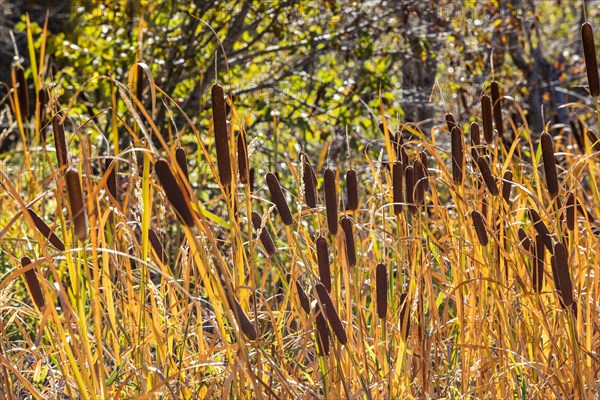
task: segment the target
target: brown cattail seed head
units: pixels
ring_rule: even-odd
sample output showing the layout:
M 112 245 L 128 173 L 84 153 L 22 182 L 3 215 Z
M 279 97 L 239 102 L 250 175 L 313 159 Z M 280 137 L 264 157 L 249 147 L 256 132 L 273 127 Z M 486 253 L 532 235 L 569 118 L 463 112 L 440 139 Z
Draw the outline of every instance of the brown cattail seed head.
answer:
M 499 190 L 495 178 L 492 173 L 486 159 L 480 156 L 477 160 L 477 164 L 482 175 L 484 181 L 490 193 L 494 196 L 499 195 Z
M 414 200 L 417 205 L 423 204 L 425 196 L 425 190 L 427 179 L 424 167 L 419 158 L 414 161 L 413 169 L 415 185 Z
M 75 236 L 83 242 L 87 239 L 88 232 L 87 213 L 83 198 L 83 194 L 78 172 L 70 167 L 65 173 L 65 177 L 71 213 L 75 230 Z
M 527 234 L 523 228 L 519 228 L 518 232 L 519 242 L 522 247 L 528 252 L 529 252 L 533 253 L 534 251 L 533 245 Z
M 535 238 L 535 258 L 533 264 L 533 270 L 532 277 L 533 287 L 535 292 L 541 292 L 543 286 L 544 268 L 545 250 L 545 246 L 544 241 L 542 235 L 537 234 Z
M 240 182 L 243 184 L 247 184 L 249 181 L 248 164 L 249 166 L 247 143 L 246 134 L 243 128 L 239 133 L 237 139 L 237 151 L 238 171 Z
M 502 111 L 502 104 L 500 96 L 500 90 L 498 82 L 494 81 L 491 84 L 491 92 L 494 120 L 495 127 L 497 131 L 500 138 L 502 138 L 503 134 Z
M 285 196 L 277 178 L 274 174 L 269 172 L 266 176 L 266 180 L 269 190 L 271 194 L 271 198 L 276 207 L 278 212 L 280 215 L 282 220 L 285 225 L 291 225 L 293 222 L 293 217 L 286 201 Z
M 483 125 L 484 137 L 486 143 L 490 144 L 494 141 L 493 120 L 492 103 L 490 97 L 484 94 L 481 99 L 482 115 L 482 121 Z
M 412 165 L 408 165 L 405 170 L 406 196 L 406 203 L 408 204 L 409 210 L 412 214 L 416 211 L 416 207 L 414 204 L 414 190 L 415 186 L 414 177 L 414 168 Z
M 453 182 L 458 185 L 462 185 L 463 181 L 464 150 L 462 134 L 461 129 L 455 126 L 451 132 L 451 142 L 452 164 L 452 172 Z
M 344 345 L 347 343 L 347 336 L 344 328 L 338 314 L 335 309 L 334 305 L 330 298 L 326 289 L 323 284 L 317 284 L 316 289 L 319 299 L 321 303 L 324 307 L 325 314 L 331 328 L 341 344 Z
M 569 192 L 566 202 L 566 212 L 567 226 L 569 230 L 573 231 L 575 227 L 575 217 L 576 213 L 575 200 L 575 196 L 573 192 Z
M 329 354 L 329 330 L 324 316 L 320 309 L 319 305 L 315 300 L 314 304 L 314 308 L 316 319 L 315 319 L 317 331 L 317 339 L 319 351 L 319 355 L 325 356 Z
M 376 287 L 377 309 L 377 314 L 381 319 L 385 319 L 387 314 L 387 299 L 388 285 L 387 268 L 385 264 L 379 263 L 376 268 Z
M 480 127 L 478 123 L 474 122 L 472 122 L 470 126 L 470 130 L 471 142 L 472 146 L 479 146 L 481 143 L 480 131 Z
M 585 22 L 581 28 L 581 32 L 588 80 L 589 90 L 592 97 L 598 97 L 600 94 L 600 81 L 598 73 L 598 67 L 592 26 L 589 22 Z
M 556 287 L 562 300 L 561 303 L 564 308 L 573 308 L 573 288 L 569 270 L 567 249 L 563 243 L 558 242 L 555 246 L 554 253 L 551 259 L 552 263 L 553 275 Z
M 447 113 L 445 116 L 446 124 L 447 122 L 448 131 L 451 132 L 455 128 L 453 127 L 457 127 L 456 121 L 454 117 L 451 113 Z
M 194 226 L 194 218 L 189 204 L 170 167 L 165 160 L 158 160 L 155 164 L 154 169 L 169 201 L 175 210 L 182 223 L 189 227 Z
M 327 220 L 329 231 L 332 235 L 336 235 L 338 231 L 338 204 L 336 188 L 335 175 L 334 171 L 329 168 L 326 168 L 324 174 L 324 179 L 325 197 Z
M 489 242 L 485 226 L 484 220 L 481 214 L 477 211 L 472 211 L 471 215 L 472 219 L 478 239 L 482 246 L 486 246 Z
M 188 183 L 189 181 L 189 173 L 188 169 L 187 158 L 185 150 L 180 146 L 178 146 L 175 151 L 175 155 L 176 161 L 179 167 L 183 173 L 183 177 Z
M 552 138 L 547 132 L 543 132 L 541 136 L 541 140 L 542 152 L 545 175 L 546 182 L 548 190 L 550 194 L 553 198 L 557 196 L 559 191 L 559 187 L 556 166 L 554 152 L 554 147 Z
M 26 282 L 34 302 L 39 309 L 43 308 L 45 304 L 43 293 L 35 270 L 36 269 L 32 268 L 24 273 Z M 25 267 L 31 264 L 31 259 L 28 257 L 22 257 L 21 262 L 22 266 Z
M 108 193 L 115 199 L 117 199 L 117 186 L 116 163 L 113 157 L 109 157 L 105 159 L 104 166 L 104 170 L 109 172 L 108 173 L 106 184 L 106 188 Z
M 27 82 L 25 78 L 25 71 L 23 67 L 19 65 L 15 68 L 16 80 L 17 85 L 18 83 L 17 94 L 19 103 L 20 113 L 23 120 L 29 119 L 29 103 Z
M 316 187 L 317 183 L 316 176 L 312 167 L 307 160 L 303 162 L 303 175 L 302 175 L 304 191 L 304 198 L 307 206 L 314 209 L 317 206 L 316 201 Z
M 310 303 L 308 298 L 299 281 L 296 280 L 296 288 L 298 293 L 300 305 L 307 315 L 309 315 L 311 310 L 310 307 Z
M 331 274 L 330 269 L 328 247 L 326 239 L 321 236 L 316 239 L 317 258 L 320 280 L 329 293 L 331 290 Z
M 232 174 L 229 151 L 229 132 L 227 124 L 226 113 L 225 98 L 223 88 L 218 84 L 214 84 L 212 88 L 212 105 L 215 141 L 218 168 L 220 181 L 223 186 L 228 186 L 231 182 Z
M 258 336 L 257 332 L 254 326 L 241 306 L 237 299 L 232 296 L 231 295 L 230 304 L 235 317 L 242 331 L 246 337 L 250 340 L 256 340 Z
M 406 292 L 402 292 L 400 295 L 400 313 L 399 318 L 400 326 L 400 330 L 403 338 L 406 340 L 410 331 L 410 320 L 411 300 Z
M 354 211 L 358 209 L 358 184 L 356 171 L 353 169 L 349 169 L 346 173 L 346 183 L 348 204 L 347 205 L 347 210 L 351 210 Z
M 272 256 L 276 252 L 276 248 L 271 236 L 268 231 L 266 226 L 262 227 L 262 219 L 260 215 L 256 212 L 252 212 L 251 219 L 252 219 L 252 223 L 256 231 L 258 231 L 262 228 L 259 238 L 265 249 L 268 255 Z
M 59 239 L 57 235 L 53 233 L 48 225 L 44 221 L 35 211 L 29 208 L 27 210 L 31 217 L 37 230 L 46 238 L 47 238 L 52 245 L 61 251 L 65 251 L 65 247 L 63 242 Z
M 148 239 L 152 247 L 156 253 L 159 259 L 162 264 L 167 264 L 168 258 L 160 239 L 160 238 L 154 229 L 149 229 L 148 234 Z
M 509 205 L 510 205 L 510 196 L 511 192 L 513 175 L 511 171 L 510 170 L 506 170 L 503 177 L 502 188 L 502 196 L 505 202 Z
M 394 214 L 397 215 L 402 212 L 403 192 L 403 166 L 400 161 L 396 161 L 393 165 L 392 172 L 392 182 L 393 206 Z
M 529 209 L 530 218 L 537 232 L 541 235 L 541 239 L 548 250 L 552 253 L 554 250 L 549 230 L 543 222 L 538 212 L 533 209 Z
M 53 117 L 53 126 L 55 145 L 55 149 L 59 168 L 65 166 L 69 164 L 69 157 L 67 147 L 67 143 L 65 135 L 63 123 L 60 115 L 56 114 Z
M 356 264 L 356 252 L 354 239 L 353 234 L 352 223 L 350 219 L 344 216 L 341 221 L 341 225 L 344 232 L 345 237 L 346 251 L 348 266 L 353 268 Z

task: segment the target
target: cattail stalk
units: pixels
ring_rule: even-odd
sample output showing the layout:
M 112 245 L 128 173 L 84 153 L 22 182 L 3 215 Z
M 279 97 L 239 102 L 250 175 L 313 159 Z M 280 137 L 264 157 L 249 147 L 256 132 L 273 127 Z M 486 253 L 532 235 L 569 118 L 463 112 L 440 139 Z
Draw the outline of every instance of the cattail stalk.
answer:
M 154 169 L 169 201 L 175 210 L 181 222 L 188 227 L 194 226 L 194 218 L 189 204 L 169 165 L 165 160 L 158 160 L 155 164 Z
M 388 283 L 387 268 L 385 264 L 379 263 L 376 268 L 376 287 L 377 309 L 377 314 L 381 319 L 385 319 L 387 314 L 387 303 Z
M 211 91 L 212 97 L 213 125 L 214 124 L 215 143 L 219 176 L 222 186 L 229 186 L 232 178 L 232 174 L 229 150 L 229 132 L 227 124 L 226 114 L 225 97 L 223 89 L 219 84 L 214 84 Z
M 33 300 L 37 307 L 41 309 L 45 306 L 45 302 L 43 294 L 40 283 L 34 268 L 30 268 L 29 270 L 24 273 L 25 280 L 28 287 Z M 25 267 L 31 264 L 32 260 L 28 257 L 23 257 L 21 260 L 21 266 Z
M 356 171 L 353 169 L 349 169 L 346 173 L 346 179 L 347 197 L 348 201 L 346 209 L 353 211 L 357 211 L 359 202 L 358 199 L 358 184 Z
M 325 201 L 326 205 L 327 224 L 328 224 L 329 231 L 332 235 L 336 235 L 338 231 L 338 204 L 336 188 L 335 175 L 334 171 L 329 168 L 326 168 L 324 174 Z
M 592 97 L 597 98 L 600 94 L 600 81 L 598 71 L 598 67 L 596 55 L 595 44 L 593 33 L 593 28 L 589 22 L 586 22 L 582 25 L 581 30 L 582 40 L 588 80 L 589 90 Z
M 278 212 L 282 220 L 285 225 L 291 225 L 293 222 L 293 217 L 288 206 L 286 199 L 281 186 L 275 174 L 269 172 L 266 176 L 266 180 L 271 196 L 272 201 L 275 205 Z
M 71 213 L 75 231 L 75 235 L 79 240 L 83 242 L 87 239 L 88 231 L 87 213 L 83 198 L 83 193 L 78 172 L 70 166 L 65 173 L 66 184 Z
M 541 142 L 543 162 L 547 187 L 550 194 L 553 198 L 557 196 L 559 191 L 559 187 L 556 166 L 554 152 L 554 147 L 552 138 L 547 132 L 543 132 L 541 136 Z

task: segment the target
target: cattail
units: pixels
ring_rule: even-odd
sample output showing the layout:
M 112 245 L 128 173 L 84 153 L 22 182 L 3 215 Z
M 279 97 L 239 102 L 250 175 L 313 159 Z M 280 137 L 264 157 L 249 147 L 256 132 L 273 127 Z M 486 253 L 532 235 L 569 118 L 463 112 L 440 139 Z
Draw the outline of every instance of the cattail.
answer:
M 325 315 L 327 319 L 332 330 L 338 339 L 341 344 L 344 345 L 347 343 L 347 338 L 345 330 L 332 302 L 325 287 L 321 284 L 317 284 L 316 288 L 319 299 L 321 303 L 324 307 Z
M 354 211 L 358 209 L 358 184 L 356 171 L 353 169 L 349 169 L 346 173 L 347 196 L 348 202 L 346 209 Z
M 303 173 L 302 180 L 303 178 L 304 195 L 304 199 L 308 207 L 313 209 L 317 207 L 316 200 L 316 176 L 312 167 L 308 160 L 303 161 Z
M 145 87 L 144 83 L 144 71 L 141 65 L 138 62 L 136 72 L 137 70 L 136 77 L 136 96 L 140 101 L 142 98 Z
M 75 229 L 75 235 L 80 241 L 84 242 L 87 238 L 88 232 L 87 214 L 83 198 L 83 194 L 78 172 L 70 166 L 65 173 L 66 184 L 71 212 Z
M 585 152 L 584 140 L 582 134 L 582 130 L 579 129 L 578 125 L 575 121 L 571 120 L 569 122 L 572 134 L 580 150 L 580 151 Z
M 532 253 L 534 252 L 533 245 L 527 234 L 523 228 L 521 226 L 518 231 L 519 242 L 522 247 L 527 251 Z
M 460 185 L 463 183 L 463 176 L 464 154 L 462 135 L 461 129 L 455 126 L 451 133 L 451 142 L 452 164 L 452 175 L 454 183 Z
M 549 230 L 543 222 L 538 212 L 533 209 L 529 209 L 530 218 L 533 223 L 535 229 L 541 236 L 542 241 L 548 250 L 553 254 L 553 250 L 552 239 Z
M 511 171 L 512 170 L 506 170 L 503 177 L 502 186 L 502 197 L 506 203 L 510 206 L 510 198 L 512 186 L 512 181 L 513 175 Z
M 585 22 L 581 27 L 581 31 L 586 67 L 588 80 L 589 90 L 592 97 L 598 97 L 600 94 L 600 81 L 598 73 L 598 67 L 596 55 L 595 45 L 592 26 L 589 22 Z
M 104 171 L 111 171 L 108 174 L 106 184 L 106 188 L 109 194 L 115 199 L 117 198 L 117 186 L 116 165 L 114 158 L 109 157 L 105 159 L 104 166 Z
M 554 152 L 554 147 L 552 138 L 547 132 L 543 132 L 541 136 L 541 143 L 543 160 L 546 182 L 548 190 L 550 194 L 553 198 L 557 196 L 559 191 L 559 187 L 556 166 Z
M 470 130 L 471 142 L 472 146 L 480 146 L 481 142 L 480 133 L 480 127 L 478 123 L 474 122 L 472 122 L 470 126 Z
M 39 309 L 43 308 L 45 304 L 44 298 L 40 283 L 37 276 L 35 269 L 33 267 L 24 273 L 25 280 L 29 289 L 31 295 L 34 302 Z M 25 256 L 21 260 L 21 264 L 23 268 L 31 264 L 31 259 Z
M 429 165 L 427 153 L 425 151 L 421 151 L 419 154 L 420 160 L 422 165 L 423 173 L 423 177 L 425 177 L 424 181 L 424 189 L 426 192 L 429 188 Z
M 252 212 L 251 219 L 252 219 L 252 223 L 256 231 L 261 231 L 259 238 L 268 255 L 271 256 L 276 253 L 276 248 L 272 238 L 267 229 L 268 228 L 262 226 L 262 219 L 260 215 L 256 212 Z
M 218 169 L 220 181 L 223 186 L 230 186 L 232 175 L 229 151 L 229 132 L 227 124 L 226 113 L 225 98 L 223 88 L 218 84 L 214 84 L 212 87 L 212 105 L 215 141 Z
M 327 326 L 327 323 L 316 300 L 315 299 L 314 306 L 314 310 L 316 317 L 315 321 L 317 330 L 317 339 L 320 356 L 325 356 L 329 354 L 329 330 Z M 325 304 L 321 306 L 325 309 Z
M 254 326 L 238 301 L 235 297 L 229 295 L 230 299 L 230 305 L 237 321 L 242 331 L 249 340 L 256 340 L 258 336 L 257 332 Z
M 484 94 L 481 99 L 482 115 L 482 121 L 483 125 L 484 137 L 486 143 L 490 144 L 494 142 L 493 120 L 492 105 L 490 97 Z
M 178 146 L 175 151 L 175 155 L 176 161 L 179 167 L 183 173 L 183 179 L 184 177 L 187 182 L 189 182 L 189 175 L 187 159 L 186 153 L 184 149 L 180 146 Z
M 310 303 L 308 298 L 299 281 L 297 279 L 296 282 L 296 286 L 299 298 L 300 304 L 303 309 L 307 315 L 310 315 Z
M 397 131 L 395 135 L 394 142 L 395 153 L 395 157 L 396 161 L 402 160 L 403 140 L 403 135 L 401 131 Z
M 18 84 L 17 93 L 19 104 L 20 113 L 23 120 L 29 119 L 29 106 L 28 91 L 27 82 L 25 78 L 25 69 L 19 65 L 15 67 L 15 72 L 16 84 Z
M 400 301 L 400 315 L 399 313 L 400 331 L 402 336 L 405 341 L 408 337 L 410 330 L 410 317 L 411 301 L 406 292 L 402 292 L 399 299 Z
M 329 230 L 332 235 L 336 235 L 338 231 L 338 209 L 336 187 L 335 176 L 334 172 L 330 168 L 326 168 L 324 174 L 324 179 L 325 197 L 327 220 Z
M 183 224 L 189 227 L 194 226 L 194 218 L 189 204 L 169 165 L 165 160 L 157 160 L 154 166 L 154 169 L 169 201 L 175 210 L 179 218 Z
M 158 235 L 154 229 L 150 228 L 148 232 L 148 238 L 151 245 L 158 257 L 162 264 L 167 264 L 168 258 L 164 248 Z
M 376 286 L 377 308 L 377 314 L 381 319 L 385 319 L 387 314 L 387 300 L 388 284 L 387 269 L 385 264 L 379 263 L 376 268 Z
M 356 252 L 353 234 L 352 223 L 350 219 L 344 216 L 341 221 L 341 225 L 344 232 L 345 237 L 346 251 L 348 266 L 353 268 L 356 264 Z
M 485 158 L 480 156 L 477 160 L 477 164 L 482 175 L 484 181 L 490 193 L 494 196 L 499 195 L 499 190 L 495 179 Z
M 561 298 L 561 305 L 565 308 L 573 308 L 573 290 L 568 263 L 568 255 L 567 250 L 564 244 L 558 241 L 555 246 L 554 253 L 551 259 L 554 279 L 556 288 Z
M 413 170 L 415 186 L 414 199 L 415 203 L 419 205 L 423 204 L 425 196 L 425 190 L 427 178 L 424 171 L 424 167 L 420 160 L 421 159 L 415 159 L 413 166 Z
M 502 104 L 500 96 L 500 90 L 499 85 L 495 80 L 491 84 L 491 91 L 492 103 L 494 119 L 494 124 L 498 133 L 499 137 L 502 138 L 503 136 L 502 107 Z
M 249 173 L 249 183 L 250 191 L 251 193 L 255 192 L 255 168 L 250 168 Z
M 589 141 L 591 144 L 593 152 L 594 151 L 600 151 L 600 141 L 594 132 L 588 129 L 585 130 L 585 131 Z
M 416 211 L 416 207 L 414 204 L 414 190 L 415 186 L 414 177 L 414 166 L 410 165 L 406 167 L 405 172 L 406 194 L 405 199 L 406 197 L 406 203 L 408 204 L 409 210 L 412 214 Z
M 55 149 L 59 168 L 68 165 L 69 161 L 69 157 L 67 148 L 67 143 L 65 135 L 63 123 L 60 115 L 56 114 L 53 117 L 53 126 L 55 145 Z
M 392 188 L 393 200 L 394 205 L 393 206 L 395 216 L 399 214 L 403 211 L 402 210 L 403 192 L 402 194 L 403 186 L 403 170 L 402 172 L 403 166 L 400 161 L 396 161 L 393 165 L 392 174 L 392 180 L 393 184 Z
M 56 234 L 54 234 L 50 228 L 45 222 L 35 211 L 29 208 L 27 210 L 31 217 L 37 230 L 56 248 L 61 251 L 65 251 L 65 247 L 64 243 L 60 240 Z
M 486 246 L 489 242 L 485 226 L 483 217 L 478 211 L 474 210 L 471 214 L 472 219 L 478 239 L 482 246 Z
M 575 196 L 573 192 L 569 192 L 566 202 L 566 212 L 567 226 L 569 230 L 573 231 L 575 227 L 575 214 L 576 210 L 575 203 Z
M 242 128 L 238 135 L 237 140 L 237 151 L 238 171 L 240 182 L 243 184 L 247 184 L 249 181 L 248 166 L 249 165 L 247 144 L 246 133 Z
M 454 127 L 457 127 L 456 121 L 454 117 L 451 113 L 447 113 L 445 116 L 446 124 L 447 122 L 448 131 L 451 132 L 453 131 Z
M 329 293 L 331 290 L 331 273 L 330 269 L 328 247 L 327 242 L 325 238 L 320 235 L 316 240 L 317 258 L 320 280 Z
M 289 208 L 280 184 L 275 174 L 269 172 L 266 176 L 266 180 L 271 196 L 272 201 L 275 205 L 277 210 L 280 215 L 282 220 L 285 225 L 291 225 L 293 222 L 293 218 Z
M 533 264 L 533 271 L 532 275 L 533 287 L 536 293 L 541 292 L 543 286 L 544 270 L 544 258 L 545 246 L 543 237 L 538 233 L 535 238 L 535 260 Z

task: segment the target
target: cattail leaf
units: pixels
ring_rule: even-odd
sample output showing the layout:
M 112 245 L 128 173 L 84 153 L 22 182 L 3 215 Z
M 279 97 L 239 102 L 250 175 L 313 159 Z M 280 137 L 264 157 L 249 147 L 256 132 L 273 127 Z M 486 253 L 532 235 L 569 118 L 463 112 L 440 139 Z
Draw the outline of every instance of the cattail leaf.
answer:
M 595 41 L 594 42 L 593 28 L 589 22 L 585 22 L 581 28 L 581 33 L 588 80 L 589 90 L 592 97 L 598 97 L 600 94 L 600 81 L 598 71 L 598 65 L 596 56 Z
M 278 179 L 275 174 L 269 172 L 266 176 L 266 180 L 271 196 L 271 200 L 275 205 L 278 212 L 282 220 L 285 225 L 289 225 L 293 224 L 293 217 L 288 206 L 286 199 L 281 186 Z
M 178 183 L 173 172 L 168 164 L 165 160 L 157 160 L 154 165 L 154 169 L 158 177 L 160 183 L 163 188 L 167 198 L 175 210 L 181 222 L 188 227 L 194 226 L 194 218 L 189 204 L 180 185 Z
M 381 319 L 385 319 L 387 314 L 387 303 L 388 283 L 387 268 L 385 264 L 379 263 L 376 268 L 376 287 L 377 309 L 377 314 Z
M 326 168 L 324 174 L 325 203 L 326 207 L 327 222 L 329 231 L 332 235 L 336 235 L 338 231 L 338 203 L 336 185 L 335 179 L 335 175 L 334 171 L 329 168 Z

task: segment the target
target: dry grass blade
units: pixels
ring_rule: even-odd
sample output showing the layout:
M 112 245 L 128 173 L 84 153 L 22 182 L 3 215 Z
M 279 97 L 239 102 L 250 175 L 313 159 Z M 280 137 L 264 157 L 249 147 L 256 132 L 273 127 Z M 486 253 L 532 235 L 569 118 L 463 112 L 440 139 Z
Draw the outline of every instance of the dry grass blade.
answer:
M 338 204 L 336 187 L 335 176 L 334 171 L 327 167 L 324 172 L 324 181 L 325 197 L 327 221 L 329 231 L 332 235 L 336 235 L 338 231 Z
M 347 343 L 347 336 L 345 330 L 337 312 L 336 311 L 333 303 L 330 298 L 326 289 L 323 284 L 317 284 L 316 288 L 319 299 L 321 303 L 324 307 L 325 314 L 331 328 L 341 344 L 344 345 Z
M 397 215 L 402 212 L 403 192 L 403 166 L 400 161 L 396 161 L 393 165 L 392 170 L 392 180 L 393 184 L 392 188 L 393 202 L 393 206 L 394 214 Z
M 564 244 L 558 241 L 555 246 L 554 253 L 551 260 L 552 262 L 553 276 L 557 290 L 558 290 L 561 299 L 561 305 L 566 309 L 570 308 L 573 309 L 573 289 L 568 262 L 568 255 L 567 250 Z
M 550 253 L 553 253 L 554 250 L 552 240 L 550 233 L 548 229 L 542 220 L 539 214 L 536 210 L 530 208 L 529 211 L 530 218 L 533 223 L 535 229 L 541 237 L 544 244 Z
M 482 216 L 478 211 L 474 210 L 471 214 L 472 219 L 478 239 L 482 246 L 486 246 L 489 242 L 485 226 L 484 220 Z
M 317 338 L 319 353 L 322 356 L 327 356 L 329 353 L 329 335 L 330 335 L 326 320 L 321 311 L 318 303 L 315 300 L 314 305 L 315 316 L 316 316 L 315 320 L 317 331 Z M 325 308 L 325 305 L 322 306 Z
M 65 245 L 56 234 L 54 234 L 50 228 L 45 222 L 35 211 L 29 208 L 27 210 L 31 217 L 37 230 L 47 239 L 48 239 L 50 243 L 60 251 L 65 251 Z
M 163 188 L 167 198 L 175 210 L 182 223 L 189 227 L 194 226 L 194 220 L 192 212 L 187 200 L 170 167 L 165 160 L 157 160 L 154 166 L 154 169 L 158 177 L 160 183 Z
M 59 168 L 65 166 L 69 164 L 69 157 L 67 143 L 65 135 L 63 123 L 61 119 L 60 115 L 56 114 L 53 117 L 53 129 L 54 133 L 55 149 Z
M 254 326 L 238 301 L 235 297 L 229 295 L 230 299 L 230 304 L 235 317 L 242 331 L 246 337 L 250 340 L 256 340 L 258 336 L 257 332 Z
M 593 28 L 589 22 L 585 22 L 581 28 L 581 33 L 588 80 L 589 90 L 592 97 L 598 97 L 600 94 L 600 81 L 598 73 L 598 65 L 596 56 L 595 41 L 594 42 Z
M 451 132 L 451 143 L 452 165 L 452 172 L 453 182 L 458 185 L 462 185 L 463 181 L 464 150 L 463 140 L 462 135 L 461 129 L 455 126 Z
M 575 228 L 575 219 L 576 213 L 575 196 L 573 192 L 569 192 L 567 196 L 566 204 L 565 209 L 566 207 L 566 214 L 567 226 L 569 230 L 573 231 Z
M 222 185 L 226 186 L 230 185 L 232 177 L 231 165 L 229 151 L 229 132 L 227 124 L 225 97 L 223 89 L 219 84 L 214 84 L 211 91 L 212 99 L 213 121 L 214 125 L 215 143 L 219 176 Z
M 484 94 L 481 99 L 482 114 L 482 118 L 484 137 L 486 143 L 490 144 L 494 142 L 493 120 L 492 103 L 490 97 Z
M 276 253 L 276 248 L 272 238 L 267 229 L 268 228 L 262 226 L 262 219 L 260 215 L 256 212 L 252 212 L 251 219 L 255 230 L 260 232 L 259 238 L 264 247 L 267 254 L 271 256 Z
M 542 235 L 537 234 L 535 238 L 535 258 L 533 264 L 532 279 L 534 291 L 538 293 L 542 291 L 544 274 L 545 246 L 544 241 Z
M 83 193 L 78 172 L 70 167 L 65 173 L 66 184 L 70 207 L 72 217 L 75 231 L 75 235 L 79 240 L 83 242 L 87 239 L 88 231 L 87 214 L 83 197 Z
M 308 298 L 299 281 L 296 280 L 296 288 L 298 293 L 299 299 L 301 306 L 307 315 L 309 315 L 311 310 L 310 307 L 310 303 Z
M 496 180 L 492 173 L 490 168 L 485 158 L 480 156 L 477 160 L 477 164 L 487 188 L 488 188 L 489 192 L 494 196 L 499 196 L 499 190 L 497 185 Z
M 352 222 L 349 218 L 345 217 L 341 221 L 341 225 L 344 232 L 346 249 L 347 261 L 349 267 L 354 267 L 356 264 L 356 252 L 354 239 L 353 234 Z
M 269 172 L 266 176 L 266 180 L 271 196 L 272 201 L 275 205 L 278 212 L 282 220 L 285 225 L 291 225 L 293 222 L 293 217 L 288 206 L 286 199 L 281 186 L 278 179 L 275 174 Z
M 159 237 L 155 230 L 151 228 L 148 232 L 148 238 L 151 245 L 158 257 L 158 258 L 162 264 L 166 264 L 168 259 L 167 255 Z
M 348 204 L 347 205 L 347 210 L 356 211 L 358 208 L 359 203 L 358 198 L 358 184 L 356 171 L 353 169 L 349 169 L 346 173 L 346 183 Z
M 376 287 L 377 309 L 377 314 L 381 319 L 385 319 L 387 314 L 387 303 L 388 283 L 387 268 L 385 264 L 381 263 L 376 266 Z
M 316 198 L 316 186 L 317 182 L 316 180 L 316 176 L 313 169 L 307 159 L 303 163 L 303 176 L 302 174 L 304 193 L 304 199 L 308 207 L 313 209 L 317 207 Z
M 545 174 L 546 183 L 548 191 L 553 198 L 557 196 L 559 191 L 559 187 L 554 152 L 554 146 L 552 138 L 547 132 L 543 132 L 541 136 L 541 141 L 543 162 Z
M 329 293 L 331 290 L 331 273 L 330 269 L 328 247 L 327 242 L 325 238 L 320 236 L 316 239 L 317 259 L 320 280 Z
M 43 294 L 36 272 L 34 268 L 32 268 L 27 271 L 24 274 L 26 282 L 33 300 L 37 307 L 41 309 L 45 306 L 45 302 Z M 31 264 L 31 259 L 28 257 L 22 257 L 21 262 L 22 266 L 25 267 Z
M 500 96 L 500 90 L 498 82 L 494 81 L 491 84 L 491 90 L 492 104 L 494 119 L 494 123 L 499 136 L 501 139 L 503 136 L 502 108 L 502 102 Z
M 243 128 L 239 133 L 237 139 L 237 151 L 238 171 L 240 182 L 243 184 L 247 184 L 249 181 L 249 172 L 248 167 L 249 165 L 246 132 Z
M 502 186 L 502 197 L 506 203 L 510 206 L 510 196 L 511 194 L 513 174 L 510 170 L 506 170 L 503 177 Z

